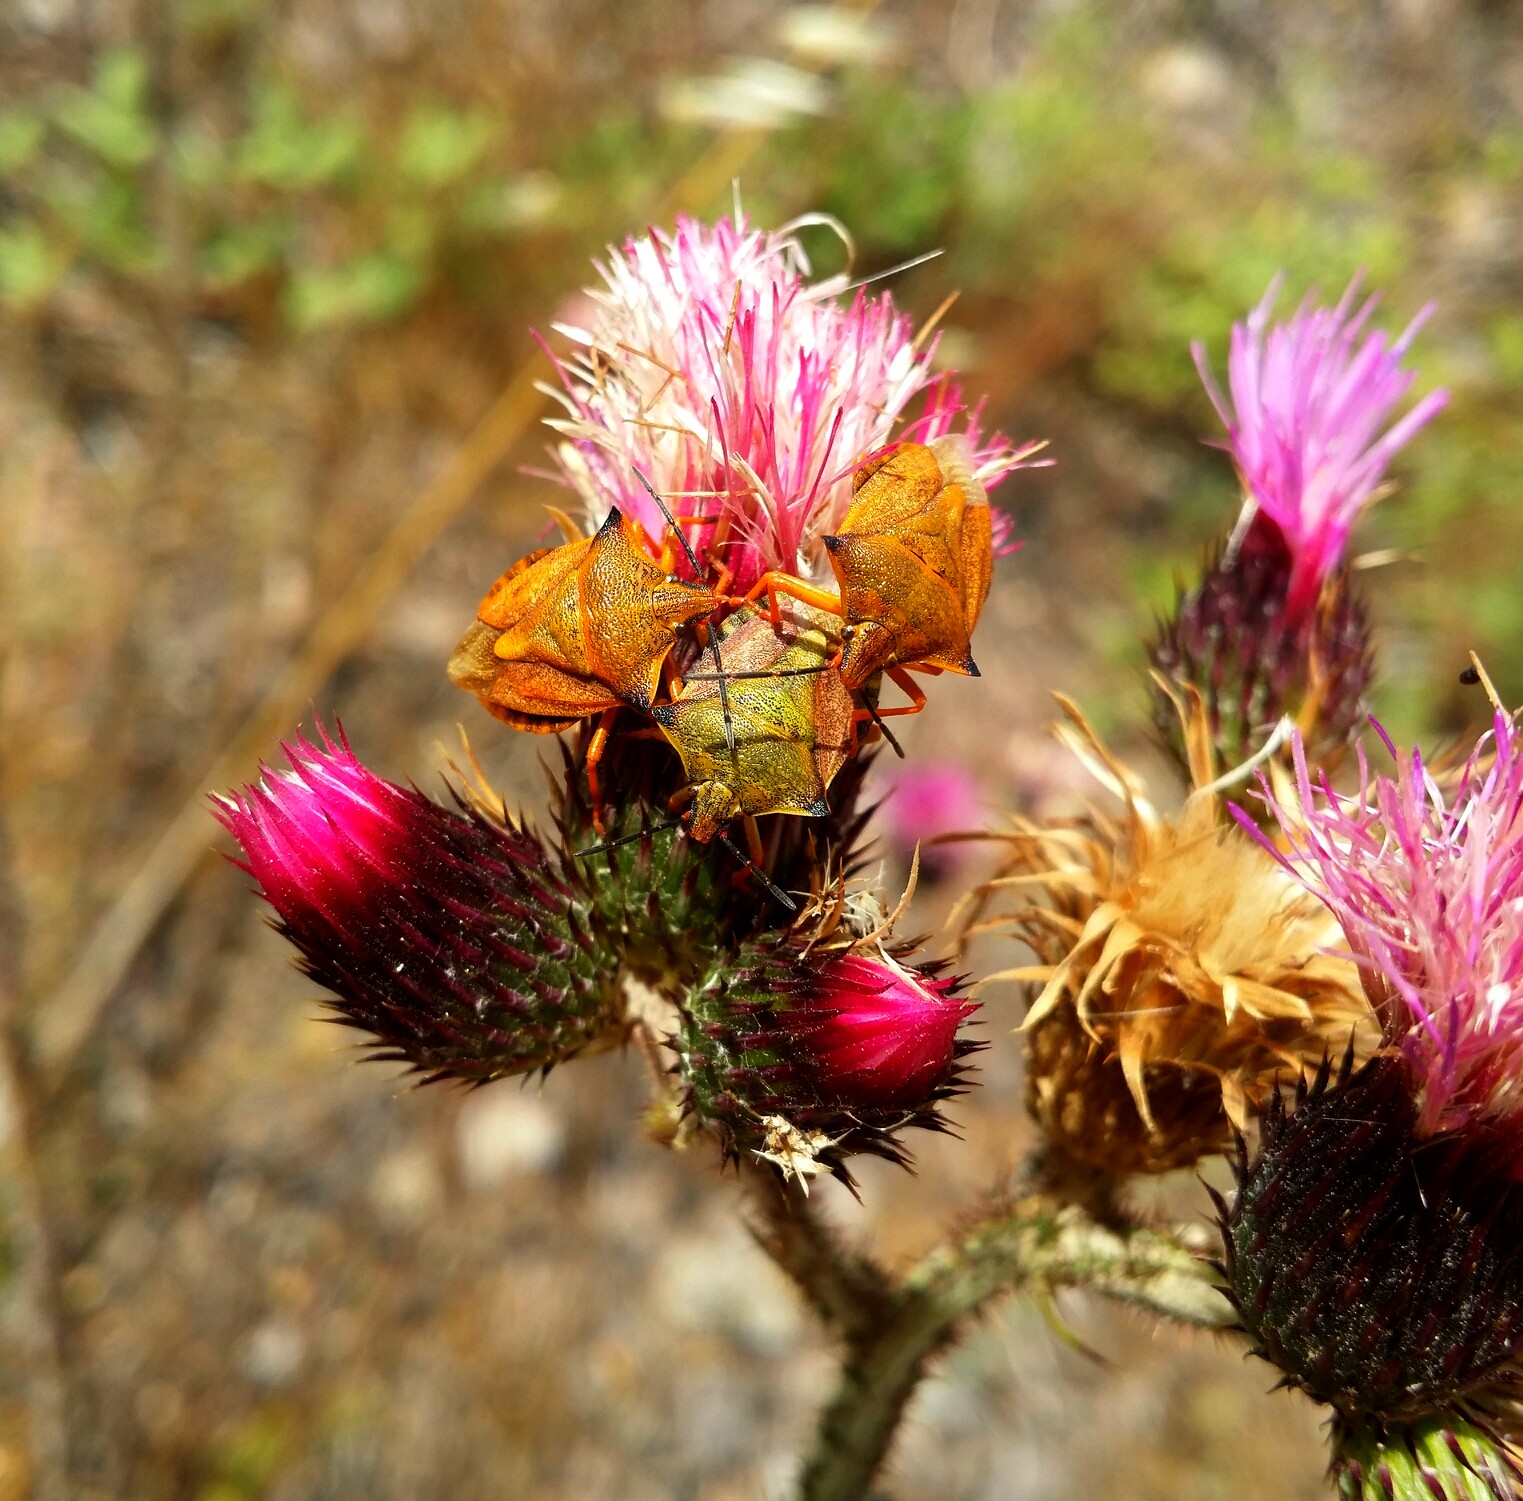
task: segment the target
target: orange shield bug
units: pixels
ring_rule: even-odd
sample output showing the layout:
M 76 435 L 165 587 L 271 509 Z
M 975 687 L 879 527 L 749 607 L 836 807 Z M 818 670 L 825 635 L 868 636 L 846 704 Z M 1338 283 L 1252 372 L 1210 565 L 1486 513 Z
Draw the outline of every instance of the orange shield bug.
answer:
M 594 536 L 529 554 L 494 583 L 479 607 L 477 618 L 456 648 L 448 669 L 451 680 L 480 698 L 489 711 L 518 728 L 550 733 L 624 703 L 647 709 L 656 696 L 662 669 L 681 628 L 712 613 L 718 601 L 709 586 L 675 579 L 650 556 L 640 526 L 614 509 Z
M 969 642 L 989 589 L 994 554 L 988 496 L 975 474 L 967 439 L 949 435 L 926 444 L 903 442 L 860 467 L 853 478 L 854 499 L 836 534 L 823 538 L 840 596 L 784 573 L 766 574 L 748 594 L 748 601 L 767 592 L 775 618 L 777 594 L 787 594 L 844 618 L 840 666 L 845 684 L 859 690 L 884 670 L 921 706 L 924 697 L 898 667 L 978 675 Z
M 975 476 L 966 439 L 948 436 L 927 445 L 904 444 L 858 470 L 854 478 L 854 501 L 835 536 L 824 539 L 840 587 L 843 612 L 851 632 L 843 651 L 842 672 L 850 686 L 859 686 L 875 672 L 901 664 L 934 667 L 977 676 L 969 641 L 989 592 L 993 558 L 991 516 L 986 492 Z
M 703 577 L 697 557 L 660 495 L 637 469 L 636 475 L 668 521 L 668 535 L 658 563 L 642 527 L 613 507 L 595 535 L 529 554 L 499 579 L 479 606 L 477 619 L 459 642 L 447 669 L 453 682 L 478 696 L 488 710 L 514 727 L 542 733 L 561 731 L 594 714 L 604 716 L 587 749 L 586 766 L 596 825 L 601 828 L 597 768 L 606 746 L 613 712 L 623 704 L 649 710 L 679 631 L 711 614 L 728 584 L 728 571 L 720 569 L 717 587 L 681 580 L 672 570 L 672 539 L 680 543 L 697 580 Z M 718 645 L 710 635 L 708 644 L 718 686 L 726 744 L 734 748 L 727 687 Z

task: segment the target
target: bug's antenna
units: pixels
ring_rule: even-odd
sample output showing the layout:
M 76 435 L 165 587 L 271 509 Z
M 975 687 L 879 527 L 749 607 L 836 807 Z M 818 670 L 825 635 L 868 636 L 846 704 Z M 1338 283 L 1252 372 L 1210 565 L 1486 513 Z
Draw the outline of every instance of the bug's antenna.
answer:
M 900 744 L 890 730 L 874 704 L 867 701 L 864 695 L 863 705 L 872 721 L 881 733 L 884 739 L 899 759 L 905 759 L 905 753 Z
M 648 835 L 678 827 L 682 820 L 678 819 L 642 828 L 636 832 L 572 852 L 577 858 L 584 858 L 607 853 L 620 846 L 642 839 Z
M 695 551 L 663 498 L 637 465 L 631 465 L 638 480 L 658 507 L 671 530 L 681 545 L 695 576 L 701 578 L 702 572 Z M 711 628 L 708 632 L 708 647 L 713 660 L 720 699 L 727 751 L 733 759 L 736 751 L 736 740 L 731 716 L 727 682 L 722 663 L 718 642 Z
M 762 886 L 777 900 L 791 912 L 797 912 L 798 908 L 797 903 L 771 880 L 763 870 L 757 865 L 721 830 L 717 830 L 715 835 L 738 862 L 753 874 Z

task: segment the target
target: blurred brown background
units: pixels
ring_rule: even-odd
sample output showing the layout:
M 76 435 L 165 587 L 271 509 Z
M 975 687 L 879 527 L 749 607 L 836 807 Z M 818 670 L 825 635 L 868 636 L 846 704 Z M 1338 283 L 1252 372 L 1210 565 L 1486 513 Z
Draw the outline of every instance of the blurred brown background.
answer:
M 1523 694 L 1518 486 L 1523 469 L 1523 18 L 1507 3 L 1168 0 L 1119 6 L 991 0 L 851 7 L 543 0 L 11 0 L 0 16 L 0 514 L 3 543 L 3 972 L 10 1042 L 0 1073 L 0 1498 L 676 1498 L 780 1497 L 832 1367 L 802 1309 L 744 1232 L 708 1153 L 669 1156 L 635 1129 L 645 1085 L 634 1059 L 589 1059 L 537 1086 L 417 1090 L 351 1057 L 220 847 L 202 792 L 243 776 L 312 710 L 338 717 L 371 766 L 433 789 L 461 721 L 502 790 L 538 805 L 543 742 L 494 726 L 445 681 L 441 664 L 487 583 L 532 543 L 554 488 L 538 477 L 529 327 L 547 328 L 603 244 L 687 208 L 723 210 L 733 175 L 760 223 L 826 209 L 849 225 L 865 273 L 941 246 L 944 255 L 889 282 L 918 317 L 961 288 L 942 350 L 1009 433 L 1050 437 L 1057 468 L 1014 476 L 999 493 L 1027 547 L 1002 566 L 980 636 L 981 682 L 943 680 L 903 736 L 912 757 L 959 755 L 994 809 L 1071 797 L 1074 777 L 1041 734 L 1051 686 L 1075 693 L 1118 744 L 1140 755 L 1141 632 L 1235 503 L 1186 347 L 1199 336 L 1221 361 L 1227 329 L 1283 266 L 1291 299 L 1367 268 L 1393 322 L 1440 298 L 1417 361 L 1454 404 L 1414 446 L 1358 542 L 1398 556 L 1370 579 L 1387 676 L 1380 708 L 1400 736 L 1454 734 L 1477 710 L 1456 675 L 1474 645 L 1513 701 Z M 1236 1351 L 1065 1297 L 1066 1345 L 1029 1304 L 997 1310 L 921 1392 L 889 1488 L 902 1501 L 1311 1497 L 1321 1493 L 1317 1416 Z M 922 1143 L 919 1176 L 865 1169 L 863 1205 L 824 1188 L 830 1213 L 892 1257 L 911 1256 L 1024 1153 L 1012 996 L 991 994 L 980 1091 L 956 1107 L 966 1140 Z M 923 889 L 915 916 L 933 927 L 970 869 Z M 1158 1196 L 1198 1220 L 1202 1198 L 1189 1180 Z

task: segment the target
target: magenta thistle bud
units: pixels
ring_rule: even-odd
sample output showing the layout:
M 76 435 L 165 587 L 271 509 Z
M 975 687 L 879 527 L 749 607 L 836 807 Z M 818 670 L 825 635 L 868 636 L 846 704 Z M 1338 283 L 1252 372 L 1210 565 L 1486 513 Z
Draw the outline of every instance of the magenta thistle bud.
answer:
M 292 769 L 216 801 L 215 814 L 243 848 L 242 867 L 257 880 L 312 978 L 332 992 L 330 1004 L 344 1023 L 370 1033 L 379 1045 L 372 1056 L 405 1062 L 433 1077 L 453 1076 L 478 1081 L 552 1066 L 616 1025 L 612 961 L 601 953 L 587 922 L 587 901 L 531 832 L 490 822 L 476 812 L 456 813 L 366 770 L 343 742 L 322 733 L 320 746 L 301 739 L 286 748 Z
M 1372 295 L 1356 308 L 1360 279 L 1354 279 L 1334 309 L 1314 307 L 1310 295 L 1289 321 L 1270 323 L 1283 278 L 1277 276 L 1247 321 L 1233 326 L 1228 365 L 1230 403 L 1216 384 L 1201 343 L 1191 347 L 1201 378 L 1228 432 L 1229 446 L 1245 488 L 1247 505 L 1272 521 L 1288 547 L 1291 562 L 1283 608 L 1295 620 L 1312 610 L 1327 579 L 1341 567 L 1348 537 L 1361 510 L 1377 495 L 1388 464 L 1401 447 L 1447 403 L 1447 393 L 1440 389 L 1427 395 L 1394 423 L 1387 424 L 1416 378 L 1402 363 L 1418 331 L 1431 315 L 1434 305 L 1425 306 L 1396 340 L 1366 327 L 1379 299 Z
M 954 983 L 882 958 L 872 959 L 850 954 L 833 958 L 799 981 L 782 1019 L 797 1057 L 809 1059 L 819 1091 L 853 1109 L 913 1109 L 924 1103 L 947 1074 L 957 1053 L 957 1034 L 962 1021 L 976 1009 L 975 1004 L 954 998 Z
M 1336 915 L 1382 1025 L 1384 1050 L 1365 1068 L 1324 1074 L 1288 1111 L 1279 1101 L 1265 1117 L 1257 1153 L 1240 1161 L 1237 1202 L 1223 1214 L 1231 1295 L 1259 1349 L 1293 1381 L 1352 1420 L 1408 1421 L 1437 1412 L 1460 1413 L 1485 1424 L 1515 1392 L 1523 1353 L 1523 791 L 1523 757 L 1510 719 L 1500 712 L 1448 796 L 1415 753 L 1393 776 L 1372 777 L 1362 755 L 1358 790 L 1344 797 L 1311 776 L 1299 739 L 1293 745 L 1297 792 L 1293 810 L 1269 798 L 1289 852 L 1276 857 Z
M 896 1133 L 907 1126 L 940 1128 L 934 1105 L 958 1089 L 963 1059 L 976 1045 L 958 1035 L 975 1006 L 957 996 L 955 982 L 937 976 L 934 969 L 906 966 L 885 953 L 803 956 L 785 938 L 755 941 L 721 964 L 690 994 L 678 1048 L 691 1111 L 720 1135 L 728 1155 L 750 1154 L 804 1179 L 826 1169 L 845 1177 L 843 1158 L 862 1151 L 907 1162 Z
M 845 303 L 846 276 L 815 280 L 793 227 L 764 233 L 737 217 L 709 225 L 683 217 L 672 234 L 654 231 L 611 251 L 600 269 L 605 285 L 589 294 L 597 310 L 588 327 L 558 325 L 575 350 L 557 365 L 566 415 L 551 424 L 566 436 L 556 455 L 563 475 L 585 500 L 590 529 L 600 525 L 612 505 L 660 537 L 665 520 L 636 479 L 637 469 L 686 514 L 712 519 L 695 533 L 731 569 L 737 590 L 748 588 L 767 568 L 828 580 L 822 538 L 837 531 L 851 500 L 854 466 L 895 438 L 929 442 L 959 425 L 968 437 L 975 477 L 988 489 L 1042 445 L 1013 446 L 998 434 L 981 438 L 978 409 L 965 410 L 956 384 L 934 371 L 935 340 L 917 342 L 913 321 L 897 312 L 890 297 L 859 290 Z M 917 396 L 925 399 L 921 414 L 896 431 Z M 996 516 L 996 545 L 1008 534 L 1008 523 Z

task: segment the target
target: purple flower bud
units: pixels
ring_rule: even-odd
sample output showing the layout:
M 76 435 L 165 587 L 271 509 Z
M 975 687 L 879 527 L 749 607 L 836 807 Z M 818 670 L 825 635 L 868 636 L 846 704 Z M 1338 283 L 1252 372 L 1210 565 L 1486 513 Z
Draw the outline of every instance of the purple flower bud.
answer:
M 381 1044 L 373 1056 L 406 1062 L 434 1077 L 455 1076 L 477 1081 L 547 1067 L 575 1053 L 616 1023 L 612 962 L 600 954 L 586 917 L 586 902 L 561 866 L 528 831 L 452 811 L 368 771 L 344 743 L 322 733 L 320 746 L 301 739 L 286 749 L 292 769 L 216 801 L 216 815 L 243 847 L 242 867 L 256 879 L 312 978 L 331 991 L 341 1021 L 371 1034 Z

